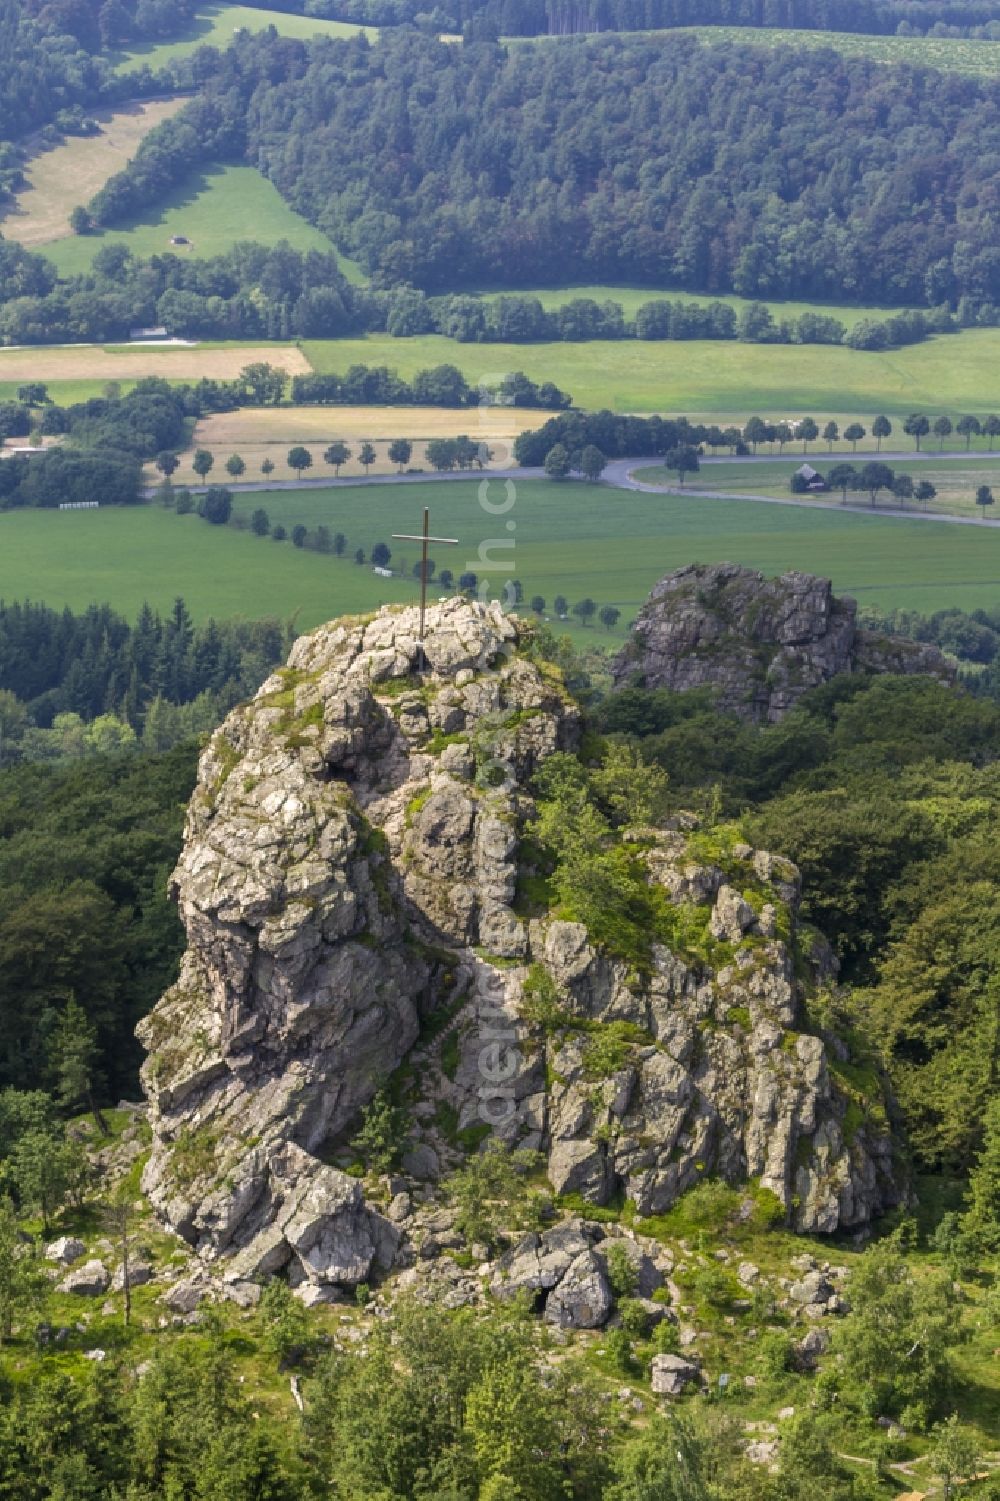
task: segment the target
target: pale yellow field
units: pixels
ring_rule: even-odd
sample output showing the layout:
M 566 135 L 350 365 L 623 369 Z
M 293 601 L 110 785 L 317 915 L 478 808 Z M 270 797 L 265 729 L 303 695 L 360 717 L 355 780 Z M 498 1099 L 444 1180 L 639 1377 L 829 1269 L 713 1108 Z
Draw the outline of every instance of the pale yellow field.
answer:
M 172 381 L 198 380 L 202 378 L 233 379 L 248 363 L 267 362 L 292 374 L 309 373 L 311 367 L 303 352 L 294 346 L 194 346 L 46 346 L 0 350 L 0 381 L 132 381 L 149 376 L 159 376 Z
M 552 414 L 515 408 L 492 407 L 456 409 L 427 406 L 305 406 L 293 408 L 246 409 L 212 415 L 197 423 L 195 445 L 210 448 L 218 446 L 319 441 L 408 438 L 414 442 L 436 437 L 452 437 L 463 433 L 475 439 L 511 438 L 523 431 L 540 426 Z
M 67 138 L 62 144 L 31 159 L 26 172 L 28 184 L 0 224 L 2 235 L 26 246 L 40 246 L 70 234 L 69 214 L 76 205 L 85 205 L 113 174 L 123 169 L 148 131 L 181 109 L 186 100 L 180 97 L 174 99 L 136 102 L 114 113 L 97 113 L 102 132 L 97 136 Z
M 413 446 L 409 468 L 428 468 L 423 448 L 431 438 L 465 435 L 491 446 L 493 468 L 511 464 L 513 439 L 522 431 L 539 426 L 549 415 L 541 412 L 494 408 L 450 409 L 431 407 L 307 407 L 290 409 L 245 409 L 201 419 L 172 482 L 187 485 L 198 480 L 190 465 L 195 448 L 211 451 L 216 461 L 209 479 L 224 483 L 229 479 L 224 462 L 236 452 L 247 465 L 240 482 L 261 479 L 261 463 L 269 458 L 275 467 L 268 480 L 281 481 L 299 477 L 286 465 L 289 446 L 304 445 L 312 455 L 314 465 L 304 473 L 306 478 L 332 477 L 333 469 L 323 461 L 323 451 L 335 439 L 343 440 L 352 451 L 352 459 L 340 469 L 341 478 L 365 473 L 356 456 L 364 440 L 372 442 L 378 456 L 368 472 L 372 474 L 395 474 L 398 466 L 389 460 L 387 449 L 394 438 L 408 438 Z M 152 466 L 146 468 L 151 483 L 160 478 Z

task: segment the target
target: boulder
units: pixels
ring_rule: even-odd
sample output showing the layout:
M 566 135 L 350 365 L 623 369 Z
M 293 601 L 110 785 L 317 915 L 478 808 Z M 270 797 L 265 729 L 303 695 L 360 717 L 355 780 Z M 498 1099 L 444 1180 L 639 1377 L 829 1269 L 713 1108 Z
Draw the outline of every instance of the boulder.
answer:
M 590 1250 L 585 1250 L 575 1258 L 546 1300 L 544 1317 L 547 1322 L 561 1328 L 586 1329 L 601 1327 L 607 1320 L 611 1312 L 613 1302 L 603 1263 L 599 1257 Z
M 85 1254 L 86 1248 L 84 1242 L 74 1237 L 68 1236 L 63 1236 L 50 1243 L 44 1250 L 45 1259 L 66 1265 L 70 1265 L 81 1258 Z
M 673 1354 L 658 1354 L 653 1356 L 651 1363 L 651 1384 L 654 1395 L 677 1396 L 682 1394 L 689 1384 L 701 1381 L 701 1372 L 699 1366 L 686 1358 Z
M 803 1306 L 825 1304 L 835 1293 L 833 1286 L 819 1270 L 808 1271 L 799 1281 L 793 1283 L 789 1289 L 789 1297 L 795 1302 Z
M 188 1315 L 194 1312 L 206 1298 L 210 1290 L 207 1283 L 188 1278 L 174 1284 L 161 1296 L 160 1301 L 177 1314 Z
M 69 1273 L 58 1285 L 58 1291 L 86 1297 L 102 1296 L 108 1291 L 111 1279 L 106 1267 L 100 1260 L 92 1259 L 79 1268 Z
M 129 1287 L 133 1288 L 147 1284 L 153 1280 L 155 1274 L 152 1266 L 144 1261 L 138 1260 L 130 1262 L 128 1280 Z M 124 1266 L 119 1264 L 114 1273 L 111 1282 L 111 1291 L 116 1292 L 124 1291 L 125 1281 Z

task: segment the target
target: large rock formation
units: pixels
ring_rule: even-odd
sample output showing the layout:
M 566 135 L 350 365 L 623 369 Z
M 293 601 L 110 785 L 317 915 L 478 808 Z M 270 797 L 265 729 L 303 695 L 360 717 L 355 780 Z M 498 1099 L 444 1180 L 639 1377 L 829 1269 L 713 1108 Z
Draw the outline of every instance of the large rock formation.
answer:
M 898 637 L 883 637 L 857 626 L 857 603 L 849 597 L 834 597 L 829 579 L 794 571 L 773 579 L 733 563 L 686 566 L 658 581 L 638 615 L 632 639 L 616 659 L 612 671 L 619 686 L 637 676 L 646 686 L 684 691 L 705 686 L 714 689 L 719 709 L 761 723 L 780 720 L 806 692 L 840 673 L 863 671 L 878 673 L 925 674 L 950 682 L 955 674 L 937 648 Z
M 410 1068 L 414 1176 L 431 1177 L 488 1128 L 547 1153 L 552 1186 L 599 1204 L 625 1194 L 643 1215 L 661 1211 L 707 1172 L 769 1188 L 796 1227 L 826 1231 L 862 1223 L 899 1197 L 878 1099 L 859 1099 L 821 1038 L 803 1030 L 793 951 L 809 967 L 795 933 L 798 875 L 789 863 L 693 827 L 636 831 L 634 853 L 677 914 L 677 943 L 654 945 L 647 968 L 596 949 L 582 926 L 521 902 L 518 845 L 535 808 L 528 787 L 535 767 L 578 739 L 578 712 L 554 667 L 529 654 L 530 631 L 496 607 L 451 600 L 428 611 L 425 665 L 419 661 L 415 609 L 385 610 L 372 619 L 340 621 L 304 637 L 251 703 L 234 711 L 203 753 L 173 887 L 189 939 L 179 979 L 140 1027 L 154 1144 L 143 1184 L 162 1217 L 206 1257 L 226 1256 L 226 1276 L 237 1280 L 283 1269 L 316 1297 L 402 1263 L 400 1188 L 386 1218 L 366 1204 L 359 1183 L 333 1164 L 363 1105 L 405 1059 Z M 525 992 L 544 974 L 558 1004 L 545 1027 L 522 1019 Z M 590 1299 L 589 1261 L 577 1279 Z

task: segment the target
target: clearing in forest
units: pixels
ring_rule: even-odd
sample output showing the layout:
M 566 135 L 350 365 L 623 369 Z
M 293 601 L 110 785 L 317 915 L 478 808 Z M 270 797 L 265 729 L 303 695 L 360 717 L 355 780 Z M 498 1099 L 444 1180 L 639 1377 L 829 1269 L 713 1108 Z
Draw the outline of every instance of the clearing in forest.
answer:
M 31 157 L 26 169 L 27 184 L 0 222 L 0 234 L 33 250 L 70 235 L 69 217 L 73 207 L 84 204 L 133 157 L 140 142 L 153 128 L 178 111 L 187 100 L 177 97 L 169 99 L 135 101 L 114 112 L 94 112 L 102 128 L 97 135 L 67 137 L 60 145 Z
M 207 165 L 165 193 L 141 215 L 107 229 L 80 236 L 72 234 L 42 248 L 63 277 L 86 273 L 100 247 L 122 244 L 140 259 L 163 253 L 204 258 L 226 253 L 239 241 L 252 240 L 269 247 L 286 240 L 298 251 L 318 250 L 329 254 L 335 249 L 328 239 L 286 204 L 274 186 L 254 167 L 234 165 Z M 179 246 L 171 245 L 172 238 L 180 236 L 187 242 Z
M 122 52 L 118 64 L 118 72 L 132 72 L 147 66 L 153 71 L 189 56 L 202 46 L 227 47 L 241 31 L 258 32 L 272 25 L 282 36 L 303 39 L 319 36 L 338 37 L 352 36 L 363 33 L 373 40 L 377 35 L 377 29 L 352 23 L 320 19 L 248 6 L 220 3 L 209 3 L 200 5 L 188 35 L 180 40 L 161 43 L 142 43 Z

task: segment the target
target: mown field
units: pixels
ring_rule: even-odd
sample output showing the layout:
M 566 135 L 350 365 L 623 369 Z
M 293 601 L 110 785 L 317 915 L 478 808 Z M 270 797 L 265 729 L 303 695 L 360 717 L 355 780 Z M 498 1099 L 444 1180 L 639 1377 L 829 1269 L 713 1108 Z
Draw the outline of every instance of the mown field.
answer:
M 143 214 L 116 227 L 81 236 L 70 234 L 42 248 L 63 277 L 86 273 L 97 251 L 104 246 L 123 244 L 139 258 L 168 252 L 181 256 L 208 257 L 224 253 L 240 240 L 251 240 L 270 246 L 286 240 L 299 251 L 318 250 L 330 253 L 331 241 L 285 204 L 275 187 L 252 166 L 206 166 L 166 193 Z M 69 193 L 63 203 L 68 210 L 91 195 L 73 197 Z M 170 239 L 179 234 L 191 242 L 186 246 L 171 246 Z M 89 144 L 96 150 L 99 138 Z
M 227 345 L 228 369 L 218 370 L 219 345 L 109 353 L 98 346 L 0 351 L 0 397 L 12 395 L 18 381 L 33 379 L 49 381 L 54 400 L 73 400 L 98 393 L 103 379 L 126 381 L 153 372 L 171 379 L 196 379 L 203 375 L 233 374 L 252 359 L 268 358 L 292 370 L 345 371 L 351 364 L 388 365 L 405 378 L 441 362 L 457 365 L 470 381 L 497 381 L 510 371 L 522 370 L 538 381 L 552 380 L 570 393 L 578 407 L 642 413 L 681 413 L 711 421 L 743 423 L 753 412 L 773 418 L 810 414 L 822 423 L 832 416 L 843 424 L 857 417 L 867 428 L 878 411 L 898 420 L 913 411 L 952 415 L 1000 411 L 1000 329 L 972 329 L 887 353 L 854 351 L 845 347 L 744 344 L 730 341 L 644 342 L 631 340 L 540 344 L 464 345 L 435 334 L 398 340 L 382 333 L 354 339 L 304 341 L 301 345 Z
M 438 567 L 487 575 L 499 586 L 508 578 L 520 579 L 526 599 L 540 593 L 550 611 L 557 593 L 573 603 L 586 596 L 623 612 L 616 632 L 573 627 L 578 639 L 614 644 L 659 576 L 691 561 L 735 560 L 772 573 L 792 567 L 829 575 L 837 589 L 868 603 L 930 611 L 952 604 L 968 609 L 1000 603 L 1000 530 L 694 497 L 651 496 L 577 483 L 519 482 L 513 508 L 501 519 L 482 510 L 476 483 L 457 482 L 240 493 L 235 506 L 244 516 L 263 506 L 272 524 L 324 526 L 347 537 L 348 554 L 385 540 L 411 573 L 417 546 L 390 542 L 392 532 L 416 530 L 422 505 L 429 503 L 434 530 L 460 538 L 457 547 L 432 549 Z M 65 513 L 14 511 L 0 514 L 0 598 L 26 597 L 79 609 L 104 598 L 131 617 L 145 599 L 164 610 L 181 593 L 197 618 L 294 614 L 305 627 L 341 613 L 418 597 L 414 579 L 381 579 L 352 561 L 321 555 L 152 506 L 132 510 Z M 504 499 L 498 485 L 490 502 Z
M 329 341 L 306 341 L 302 348 L 317 371 L 339 371 L 356 362 L 391 365 L 405 378 L 422 368 L 447 361 L 457 365 L 471 381 L 521 369 L 535 380 L 552 380 L 571 393 L 578 406 L 622 411 L 702 413 L 717 418 L 810 413 L 816 417 L 855 413 L 864 421 L 880 410 L 898 417 L 913 411 L 985 413 L 1000 408 L 1000 329 L 972 329 L 890 352 L 862 352 L 840 346 L 756 345 L 731 341 L 647 342 L 630 340 L 539 344 L 460 344 L 435 334 L 400 340 L 384 335 Z
M 108 346 L 73 345 L 17 348 L 0 350 L 0 393 L 12 396 L 21 381 L 40 381 L 48 383 L 50 396 L 57 401 L 79 400 L 101 393 L 105 382 L 118 382 L 124 391 L 134 381 L 149 376 L 159 376 L 178 383 L 202 378 L 233 379 L 246 364 L 264 360 L 293 374 L 307 372 L 310 367 L 300 350 L 291 344 L 241 344 L 209 343 L 196 346 L 163 344 Z
M 902 505 L 885 489 L 879 493 L 876 508 L 894 512 L 907 509 L 982 518 L 983 512 L 974 502 L 978 487 L 989 486 L 1000 500 L 1000 455 L 973 454 L 967 459 L 936 459 L 932 452 L 925 457 L 886 460 L 896 475 L 909 475 L 915 483 L 928 480 L 939 493 L 927 507 L 912 500 Z M 685 480 L 685 488 L 693 492 L 727 492 L 743 495 L 791 499 L 790 482 L 792 474 L 804 461 L 800 451 L 794 457 L 749 463 L 737 461 L 702 464 L 701 470 Z M 852 460 L 842 443 L 831 456 L 814 449 L 804 459 L 824 475 L 833 464 Z M 677 475 L 658 465 L 642 471 L 636 476 L 644 482 L 677 486 Z M 841 500 L 841 491 L 795 496 L 797 502 L 830 504 Z M 848 504 L 870 504 L 864 492 L 848 491 Z M 996 507 L 986 513 L 989 520 L 1000 519 Z M 872 457 L 859 452 L 858 461 Z
M 363 32 L 373 39 L 377 34 L 375 29 L 354 24 L 313 18 L 239 5 L 209 3 L 199 7 L 191 33 L 183 39 L 159 44 L 145 43 L 124 51 L 118 56 L 117 67 L 119 72 L 133 72 L 146 66 L 154 70 L 190 55 L 200 47 L 208 45 L 223 48 L 229 45 L 239 30 L 257 32 L 271 25 L 283 36 L 304 39 L 316 36 L 351 36 Z
M 98 113 L 102 131 L 96 136 L 68 137 L 59 145 L 30 158 L 26 171 L 28 186 L 17 195 L 14 205 L 0 221 L 0 234 L 33 249 L 47 247 L 51 241 L 72 238 L 68 220 L 74 206 L 86 203 L 115 173 L 123 169 L 149 131 L 179 110 L 186 101 L 182 98 L 134 102 L 113 113 Z
M 929 37 L 876 36 L 843 32 L 715 26 L 680 28 L 676 35 L 694 35 L 706 43 L 730 42 L 745 46 L 830 48 L 848 57 L 862 57 L 884 64 L 905 64 L 990 77 L 1000 76 L 1000 42 L 992 41 Z

